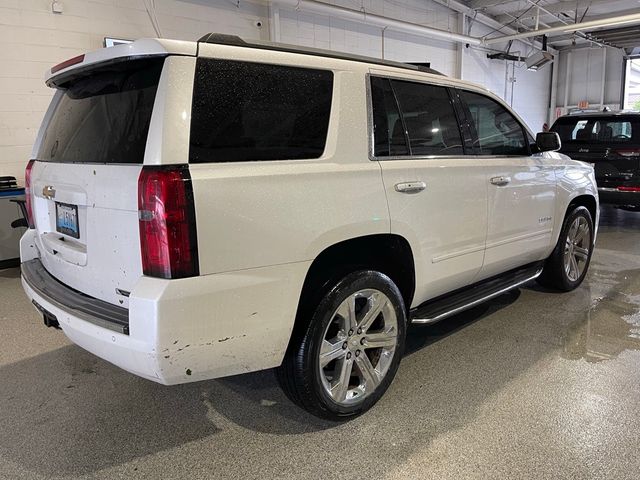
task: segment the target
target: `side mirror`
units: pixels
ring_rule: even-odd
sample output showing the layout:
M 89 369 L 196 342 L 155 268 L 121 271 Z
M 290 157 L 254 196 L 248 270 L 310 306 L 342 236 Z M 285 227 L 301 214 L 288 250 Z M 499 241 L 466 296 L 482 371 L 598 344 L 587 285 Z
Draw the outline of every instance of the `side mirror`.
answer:
M 536 136 L 536 145 L 539 152 L 558 151 L 561 147 L 561 140 L 557 132 L 539 132 Z

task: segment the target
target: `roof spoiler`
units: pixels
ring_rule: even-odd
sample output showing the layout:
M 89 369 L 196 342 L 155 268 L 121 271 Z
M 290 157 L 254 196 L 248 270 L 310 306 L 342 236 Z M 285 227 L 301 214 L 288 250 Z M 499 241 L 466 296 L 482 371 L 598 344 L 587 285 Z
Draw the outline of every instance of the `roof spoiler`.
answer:
M 63 82 L 65 77 L 72 73 L 77 74 L 81 69 L 90 68 L 100 65 L 105 65 L 111 62 L 117 62 L 144 57 L 153 56 L 181 55 L 190 56 L 197 55 L 197 45 L 193 42 L 164 39 L 139 39 L 134 42 L 88 52 L 69 59 L 52 67 L 45 75 L 45 83 L 49 86 L 55 86 Z

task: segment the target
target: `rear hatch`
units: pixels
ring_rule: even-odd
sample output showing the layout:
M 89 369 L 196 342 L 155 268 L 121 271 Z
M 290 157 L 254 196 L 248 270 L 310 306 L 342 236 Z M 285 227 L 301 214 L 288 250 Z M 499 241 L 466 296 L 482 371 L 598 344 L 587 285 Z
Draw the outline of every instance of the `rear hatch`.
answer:
M 138 178 L 141 171 L 155 97 L 164 60 L 163 56 L 141 59 L 114 61 L 71 72 L 55 82 L 57 90 L 42 131 L 34 162 L 30 168 L 33 219 L 42 263 L 49 273 L 68 286 L 93 297 L 121 306 L 128 306 L 128 294 L 142 274 L 138 218 Z
M 551 129 L 559 134 L 562 142 L 561 152 L 574 159 L 593 163 L 597 182 L 599 187 L 616 188 L 620 186 L 634 186 L 640 184 L 640 115 L 608 114 L 610 115 L 566 116 L 558 119 Z

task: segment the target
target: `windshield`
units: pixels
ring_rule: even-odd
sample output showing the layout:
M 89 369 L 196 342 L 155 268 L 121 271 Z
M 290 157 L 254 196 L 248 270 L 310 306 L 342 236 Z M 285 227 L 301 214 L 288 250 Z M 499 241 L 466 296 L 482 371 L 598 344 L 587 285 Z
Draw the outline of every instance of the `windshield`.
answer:
M 569 144 L 573 143 L 578 144 L 613 144 L 638 143 L 640 139 L 640 118 L 630 117 L 584 117 L 576 116 L 574 117 L 565 117 L 558 119 L 551 129 L 559 134 L 563 144 Z
M 63 92 L 44 133 L 37 156 L 37 160 L 66 163 L 127 163 L 143 163 L 146 141 L 157 88 L 164 59 L 155 57 L 151 59 L 129 60 L 95 68 L 63 84 L 59 89 Z

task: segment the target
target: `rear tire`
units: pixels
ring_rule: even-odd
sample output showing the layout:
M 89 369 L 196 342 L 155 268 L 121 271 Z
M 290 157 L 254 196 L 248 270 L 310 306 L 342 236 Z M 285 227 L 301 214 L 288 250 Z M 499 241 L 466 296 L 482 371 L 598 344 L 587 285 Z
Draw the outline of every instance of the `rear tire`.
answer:
M 390 385 L 396 373 L 404 348 L 406 325 L 405 307 L 401 293 L 389 277 L 377 271 L 357 271 L 347 275 L 331 287 L 315 308 L 302 309 L 313 313 L 311 319 L 298 338 L 294 337 L 282 365 L 275 371 L 280 384 L 287 395 L 292 401 L 316 416 L 332 420 L 345 420 L 364 413 L 378 401 Z
M 579 205 L 567 214 L 556 246 L 552 253 L 546 260 L 542 274 L 538 278 L 538 283 L 546 287 L 562 291 L 570 291 L 578 287 L 584 279 L 587 273 L 593 251 L 594 235 L 593 221 L 589 209 Z

